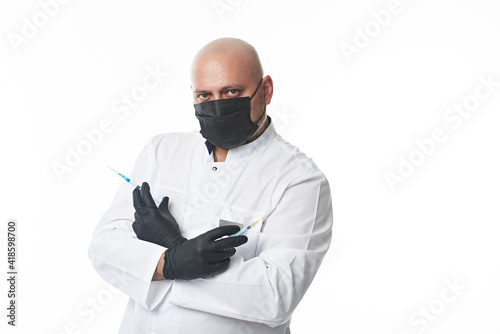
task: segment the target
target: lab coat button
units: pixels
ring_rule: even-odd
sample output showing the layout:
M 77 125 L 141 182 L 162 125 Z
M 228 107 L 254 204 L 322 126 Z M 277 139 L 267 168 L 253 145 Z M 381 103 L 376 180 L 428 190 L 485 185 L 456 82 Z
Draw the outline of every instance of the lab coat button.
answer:
M 215 171 L 217 170 L 217 167 L 213 166 L 215 167 L 212 167 L 212 170 Z

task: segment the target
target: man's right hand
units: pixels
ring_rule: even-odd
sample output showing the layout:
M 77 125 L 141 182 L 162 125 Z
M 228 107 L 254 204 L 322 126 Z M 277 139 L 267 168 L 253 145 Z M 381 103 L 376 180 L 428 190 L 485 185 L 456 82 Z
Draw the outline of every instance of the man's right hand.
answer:
M 249 241 L 246 236 L 229 237 L 224 239 L 216 240 L 224 236 L 233 234 L 239 231 L 239 226 L 229 225 L 227 226 L 217 227 L 194 238 L 186 241 L 175 247 L 166 250 L 164 258 L 163 274 L 166 279 L 178 279 L 189 280 L 204 277 L 228 267 L 230 261 L 230 257 L 236 253 L 235 248 Z
M 132 226 L 134 231 L 139 239 L 157 244 L 169 248 L 174 247 L 186 240 L 182 235 L 178 224 L 168 209 L 169 197 L 164 197 L 158 208 L 151 195 L 148 183 L 144 182 L 140 190 L 136 188 L 133 192 L 133 204 L 136 211 L 134 215 L 135 220 Z

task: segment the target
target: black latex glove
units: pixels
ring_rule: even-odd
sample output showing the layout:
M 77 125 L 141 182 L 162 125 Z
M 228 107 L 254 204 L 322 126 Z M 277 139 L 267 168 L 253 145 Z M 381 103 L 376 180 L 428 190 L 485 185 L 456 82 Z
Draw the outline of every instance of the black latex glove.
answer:
M 167 249 L 165 253 L 165 262 L 163 270 L 163 274 L 166 279 L 180 279 L 187 280 L 201 278 L 228 267 L 230 261 L 230 257 L 236 253 L 235 247 L 239 246 L 247 242 L 247 236 L 229 237 L 215 241 L 215 239 L 238 232 L 240 228 L 234 225 L 228 225 L 226 226 L 218 227 L 202 234 L 195 238 L 188 240 L 173 248 Z
M 136 188 L 133 192 L 133 203 L 136 210 L 134 215 L 135 221 L 132 225 L 134 231 L 139 239 L 157 244 L 169 248 L 174 247 L 187 240 L 181 233 L 178 224 L 168 209 L 169 197 L 164 197 L 158 208 L 151 195 L 148 183 L 144 182 L 140 190 Z

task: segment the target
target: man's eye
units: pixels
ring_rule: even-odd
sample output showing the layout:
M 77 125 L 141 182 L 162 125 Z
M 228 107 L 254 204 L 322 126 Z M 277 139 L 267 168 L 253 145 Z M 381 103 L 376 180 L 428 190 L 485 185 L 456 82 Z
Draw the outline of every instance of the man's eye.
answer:
M 203 99 L 207 98 L 208 96 L 208 94 L 204 93 L 200 93 L 202 94 L 198 94 L 197 97 Z
M 232 89 L 228 91 L 229 96 L 230 95 L 234 95 L 238 93 L 239 91 L 236 89 Z

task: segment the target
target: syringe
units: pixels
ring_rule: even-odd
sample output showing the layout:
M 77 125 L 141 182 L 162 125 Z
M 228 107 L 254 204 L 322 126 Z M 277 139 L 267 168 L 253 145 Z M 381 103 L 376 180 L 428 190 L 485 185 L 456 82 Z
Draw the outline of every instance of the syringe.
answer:
M 115 172 L 121 177 L 129 184 L 135 188 L 140 190 L 141 188 L 138 184 L 134 182 L 128 177 L 118 172 L 109 166 L 108 167 Z M 157 200 L 156 198 L 152 197 L 155 202 L 157 206 L 159 206 L 161 202 L 161 200 Z
M 255 221 L 246 227 L 235 233 L 228 236 L 229 237 L 233 237 L 238 236 L 244 233 L 256 225 L 259 221 Z

